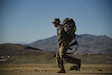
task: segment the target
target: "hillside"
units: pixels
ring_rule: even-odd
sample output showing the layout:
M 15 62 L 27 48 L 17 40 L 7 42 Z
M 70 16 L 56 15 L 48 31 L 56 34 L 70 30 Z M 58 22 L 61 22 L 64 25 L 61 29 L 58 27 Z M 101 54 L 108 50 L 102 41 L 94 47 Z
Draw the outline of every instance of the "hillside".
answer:
M 44 51 L 37 48 L 29 47 L 31 46 L 26 46 L 18 44 L 15 44 L 7 43 L 5 44 L 0 44 L 0 62 L 4 61 L 2 60 L 7 60 L 9 55 L 10 57 L 10 61 L 12 61 L 12 63 L 39 63 L 44 62 L 42 63 L 46 62 L 44 61 L 49 62 L 48 60 L 52 60 L 53 57 L 54 59 L 55 52 L 51 51 Z
M 77 53 L 82 54 L 112 54 L 112 38 L 109 37 L 105 35 L 101 36 L 92 35 L 88 34 L 81 34 L 83 35 L 78 35 L 82 38 L 78 38 L 78 41 L 79 45 Z M 46 50 L 50 51 L 48 50 L 55 51 L 57 50 L 57 36 L 52 36 L 52 37 L 41 40 L 37 40 L 37 41 L 31 43 L 30 46 L 37 48 L 44 49 L 42 50 Z M 74 47 L 73 48 L 74 50 Z
M 55 63 L 55 58 L 54 56 L 56 52 L 54 51 L 48 51 L 42 50 L 35 48 L 29 47 L 31 46 L 27 46 L 16 44 L 7 43 L 5 44 L 0 44 L 0 64 L 6 63 L 7 64 L 40 64 L 45 63 L 43 64 L 51 63 Z M 112 64 L 112 60 L 111 62 L 112 58 L 111 59 L 112 55 L 112 54 L 107 54 L 103 55 L 99 54 L 101 55 L 97 54 L 87 55 L 89 54 L 84 55 L 80 55 L 76 54 L 78 55 L 72 55 L 73 57 L 81 59 L 82 63 L 87 63 L 85 64 L 89 63 L 93 63 L 91 64 L 95 63 L 98 64 L 96 63 L 100 64 L 98 63 L 102 64 L 100 63 L 104 64 L 102 63 L 108 64 Z
M 47 51 L 41 50 L 37 48 L 32 48 L 34 47 L 24 45 L 16 44 L 8 43 L 4 43 L 6 44 L 0 44 L 0 55 L 7 56 L 5 55 L 16 56 L 23 56 L 21 55 L 25 56 L 29 56 L 27 55 L 31 56 L 35 56 L 48 55 L 52 55 L 50 56 L 54 55 L 54 51 Z

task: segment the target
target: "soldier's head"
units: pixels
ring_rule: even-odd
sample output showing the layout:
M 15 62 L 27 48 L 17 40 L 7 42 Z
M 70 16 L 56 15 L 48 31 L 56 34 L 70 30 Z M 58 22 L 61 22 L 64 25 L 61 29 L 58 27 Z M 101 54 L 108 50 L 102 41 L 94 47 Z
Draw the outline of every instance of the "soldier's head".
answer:
M 54 18 L 54 20 L 52 22 L 56 28 L 60 23 L 60 19 L 58 18 Z

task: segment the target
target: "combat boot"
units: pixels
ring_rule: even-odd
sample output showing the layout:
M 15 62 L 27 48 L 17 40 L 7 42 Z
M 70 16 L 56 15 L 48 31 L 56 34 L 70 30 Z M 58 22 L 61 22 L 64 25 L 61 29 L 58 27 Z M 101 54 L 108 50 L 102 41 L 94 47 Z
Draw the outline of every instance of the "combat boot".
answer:
M 59 73 L 66 73 L 65 69 L 63 68 L 65 67 L 60 67 L 60 71 L 56 72 Z
M 71 66 L 69 70 L 71 71 L 76 70 L 76 71 L 80 71 L 80 69 L 78 65 L 74 65 L 72 66 Z

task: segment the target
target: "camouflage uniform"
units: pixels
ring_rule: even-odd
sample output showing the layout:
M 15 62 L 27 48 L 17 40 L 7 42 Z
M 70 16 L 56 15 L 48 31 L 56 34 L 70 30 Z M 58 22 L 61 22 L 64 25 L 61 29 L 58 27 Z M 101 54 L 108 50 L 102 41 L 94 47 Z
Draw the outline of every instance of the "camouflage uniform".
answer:
M 74 58 L 66 55 L 66 53 L 69 47 L 69 43 L 71 42 L 71 36 L 67 36 L 69 35 L 64 31 L 63 25 L 60 25 L 60 19 L 59 18 L 55 18 L 52 23 L 53 23 L 53 24 L 57 29 L 58 42 L 58 46 L 59 46 L 57 51 L 56 54 L 56 61 L 58 65 L 59 68 L 60 66 L 60 71 L 56 72 L 59 73 L 66 73 L 64 67 L 64 61 L 63 63 L 64 60 L 71 63 L 77 64 L 79 69 L 80 69 L 80 63 L 81 63 L 80 59 Z M 72 68 L 73 68 L 73 67 L 72 66 Z
M 69 37 L 67 37 L 67 35 L 63 30 L 63 26 L 61 25 L 60 24 L 57 28 L 57 32 L 58 42 L 59 47 L 60 46 L 57 51 L 56 54 L 56 62 L 58 65 L 58 67 L 62 68 L 63 67 L 64 69 L 64 63 L 63 65 L 64 61 L 63 63 L 64 60 L 71 63 L 77 64 L 79 69 L 80 69 L 81 64 L 81 60 L 76 58 L 71 57 L 66 55 L 67 49 L 68 51 L 70 40 L 69 42 Z
M 67 41 L 66 41 L 65 37 L 66 37 L 65 33 L 64 33 L 62 25 L 60 25 L 57 27 L 57 31 L 58 41 L 58 45 L 60 46 L 57 51 L 56 56 L 56 62 L 57 62 L 59 67 L 63 67 L 63 60 L 65 60 L 66 54 L 66 52 L 69 46 L 69 42 Z

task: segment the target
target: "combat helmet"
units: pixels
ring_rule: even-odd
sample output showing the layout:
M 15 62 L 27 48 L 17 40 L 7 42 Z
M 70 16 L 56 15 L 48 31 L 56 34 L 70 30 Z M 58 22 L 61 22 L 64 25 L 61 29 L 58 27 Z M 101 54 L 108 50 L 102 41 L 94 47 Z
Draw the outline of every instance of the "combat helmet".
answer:
M 58 18 L 53 18 L 55 19 L 51 22 L 54 23 L 55 22 L 56 23 L 60 23 L 60 19 Z

